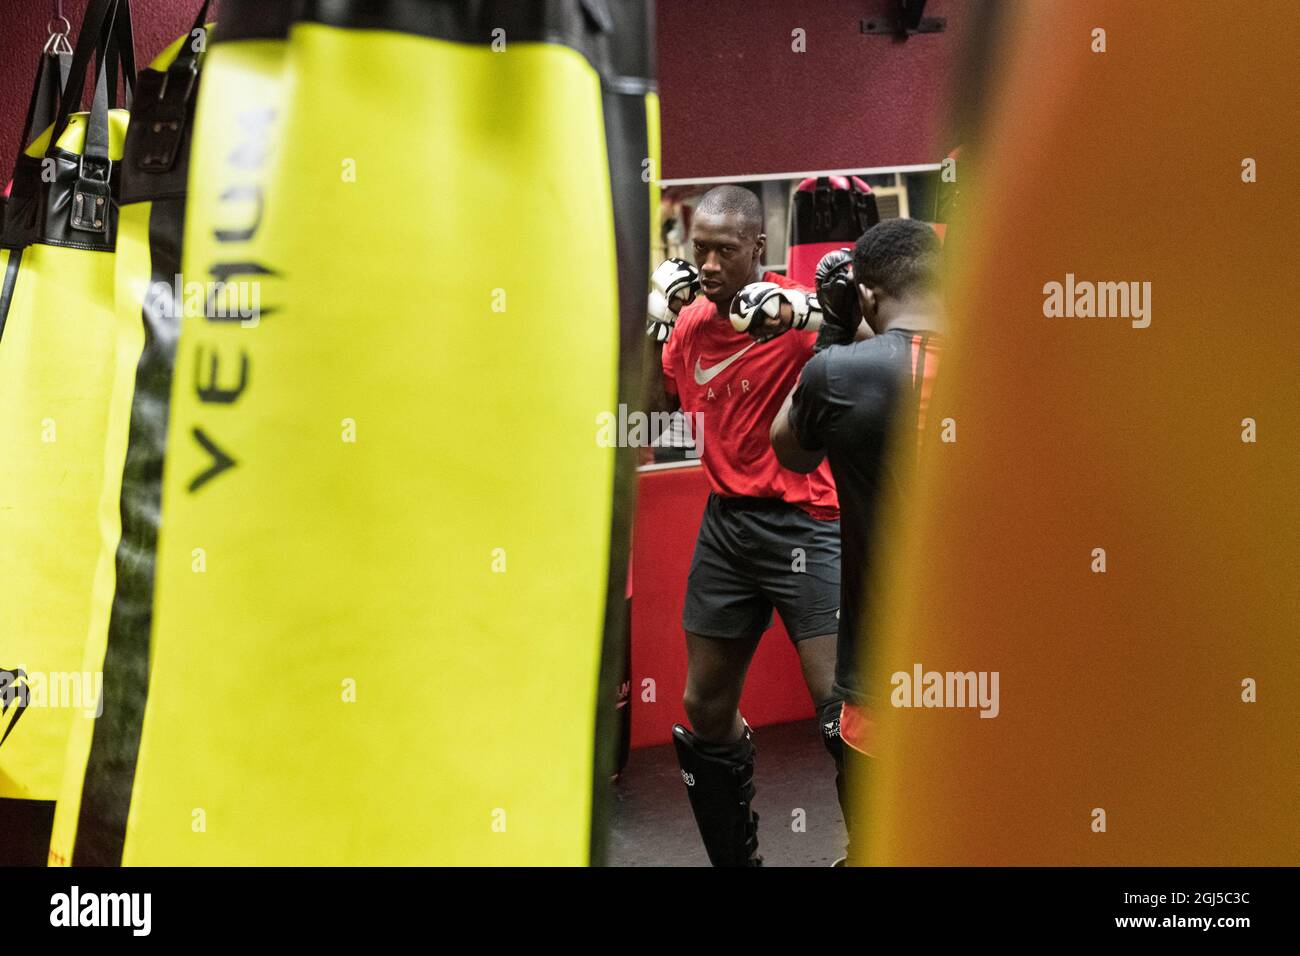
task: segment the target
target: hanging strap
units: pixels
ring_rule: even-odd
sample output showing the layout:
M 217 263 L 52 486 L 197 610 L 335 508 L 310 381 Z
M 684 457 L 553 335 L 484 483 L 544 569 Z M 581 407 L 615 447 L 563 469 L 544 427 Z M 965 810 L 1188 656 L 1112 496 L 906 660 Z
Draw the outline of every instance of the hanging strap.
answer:
M 110 229 L 112 206 L 108 82 L 107 75 L 108 57 L 104 55 L 98 62 L 91 108 L 87 118 L 85 139 L 79 166 L 77 182 L 73 188 L 69 210 L 69 224 L 72 229 L 107 237 Z M 129 0 L 90 0 L 74 54 L 68 81 L 46 155 L 53 156 L 60 138 L 67 128 L 91 61 L 99 50 L 108 51 L 120 8 L 129 6 Z
M 84 169 L 88 160 L 93 160 L 97 164 L 109 164 L 110 133 L 108 116 L 110 105 L 108 88 L 109 80 L 107 70 L 110 62 L 116 62 L 116 56 L 106 56 L 100 60 L 97 71 L 91 107 L 87 121 L 85 143 L 82 153 Z M 115 76 L 112 84 L 116 86 Z M 107 180 L 107 172 L 103 178 Z
M 99 64 L 104 67 L 108 80 L 108 100 L 110 109 L 116 109 L 120 105 L 129 110 L 133 100 L 137 76 L 131 15 L 129 3 L 120 1 L 114 22 L 113 29 L 102 36 L 97 54 Z M 123 78 L 125 93 L 122 102 L 118 102 L 117 77 L 120 69 Z
M 174 79 L 182 79 L 184 83 L 184 91 L 181 99 L 188 100 L 197 77 L 199 52 L 195 48 L 193 40 L 195 32 L 206 29 L 206 22 L 211 0 L 204 0 L 193 24 L 176 58 L 168 68 L 167 79 L 159 93 L 159 99 L 166 99 L 168 93 Z M 206 39 L 203 47 L 206 49 Z
M 67 128 L 71 115 L 79 109 L 88 68 L 101 47 L 101 39 L 106 29 L 111 30 L 114 22 L 108 18 L 124 0 L 89 0 L 64 86 L 67 95 L 63 96 L 50 142 L 52 151 Z
M 34 85 L 23 129 L 21 148 L 25 149 L 28 145 L 57 119 L 70 59 L 66 54 L 41 53 Z
M 198 54 L 193 39 L 194 32 L 204 30 L 211 0 L 204 0 L 193 25 L 175 60 L 169 66 L 159 87 L 156 101 L 141 104 L 137 114 L 148 119 L 141 128 L 136 155 L 136 167 L 146 173 L 162 173 L 171 170 L 179 153 L 190 111 L 199 71 Z
M 67 42 L 66 32 L 61 32 L 51 29 L 38 63 L 33 89 L 22 131 L 21 152 L 57 119 L 71 63 L 71 54 Z M 60 15 L 57 19 L 67 26 L 67 21 Z

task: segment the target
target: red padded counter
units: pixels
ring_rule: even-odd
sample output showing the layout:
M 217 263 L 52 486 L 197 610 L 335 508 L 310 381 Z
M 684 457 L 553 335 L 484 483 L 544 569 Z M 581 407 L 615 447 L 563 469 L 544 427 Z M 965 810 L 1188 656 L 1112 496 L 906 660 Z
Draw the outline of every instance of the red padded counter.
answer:
M 682 702 L 686 673 L 685 641 L 681 623 L 686 578 L 709 488 L 699 464 L 693 463 L 684 467 L 652 466 L 640 472 L 633 546 L 632 652 L 632 747 L 642 747 L 670 742 L 672 724 L 685 721 Z M 750 668 L 741 705 L 742 713 L 753 727 L 813 717 L 813 709 L 803 680 L 797 655 L 777 614 L 773 625 L 762 640 Z M 643 701 L 645 678 L 654 680 L 655 701 Z

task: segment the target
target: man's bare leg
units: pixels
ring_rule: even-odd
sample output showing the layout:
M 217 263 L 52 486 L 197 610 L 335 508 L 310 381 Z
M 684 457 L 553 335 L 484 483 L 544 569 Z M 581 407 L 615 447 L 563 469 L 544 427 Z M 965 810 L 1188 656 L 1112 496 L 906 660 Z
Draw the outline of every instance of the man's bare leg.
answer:
M 748 668 L 762 635 L 745 638 L 720 639 L 704 637 L 686 632 L 688 664 L 687 682 L 683 700 L 685 710 L 695 736 L 704 742 L 722 744 L 738 741 L 743 733 L 743 723 L 738 707 Z

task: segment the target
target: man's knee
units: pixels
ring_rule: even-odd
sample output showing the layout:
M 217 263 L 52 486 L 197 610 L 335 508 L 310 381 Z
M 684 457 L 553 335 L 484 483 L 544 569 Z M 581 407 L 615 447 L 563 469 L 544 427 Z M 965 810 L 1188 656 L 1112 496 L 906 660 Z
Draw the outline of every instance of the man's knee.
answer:
M 720 709 L 716 700 L 710 700 L 708 695 L 703 694 L 696 690 L 688 687 L 683 696 L 683 707 L 690 722 L 697 735 L 709 736 L 705 728 L 709 725 L 715 723 Z
M 833 634 L 825 634 L 800 640 L 794 645 L 799 655 L 805 683 L 814 702 L 825 701 L 834 695 L 833 687 L 837 655 L 838 638 Z
M 727 742 L 733 735 L 737 708 L 728 700 L 721 700 L 715 696 L 706 695 L 688 687 L 683 697 L 683 705 L 692 729 L 699 738 L 716 742 Z

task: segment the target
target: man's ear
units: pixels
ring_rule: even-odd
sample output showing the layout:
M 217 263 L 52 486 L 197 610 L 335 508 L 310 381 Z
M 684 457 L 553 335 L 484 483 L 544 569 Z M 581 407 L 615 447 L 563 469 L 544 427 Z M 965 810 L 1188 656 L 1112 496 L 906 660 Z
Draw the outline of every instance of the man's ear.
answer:
M 878 304 L 874 291 L 862 283 L 857 283 L 857 291 L 861 314 L 871 328 L 875 330 L 874 320 Z
M 765 250 L 766 240 L 765 233 L 759 233 L 755 242 L 755 248 L 754 259 L 755 265 L 761 265 L 763 258 L 763 254 Z

